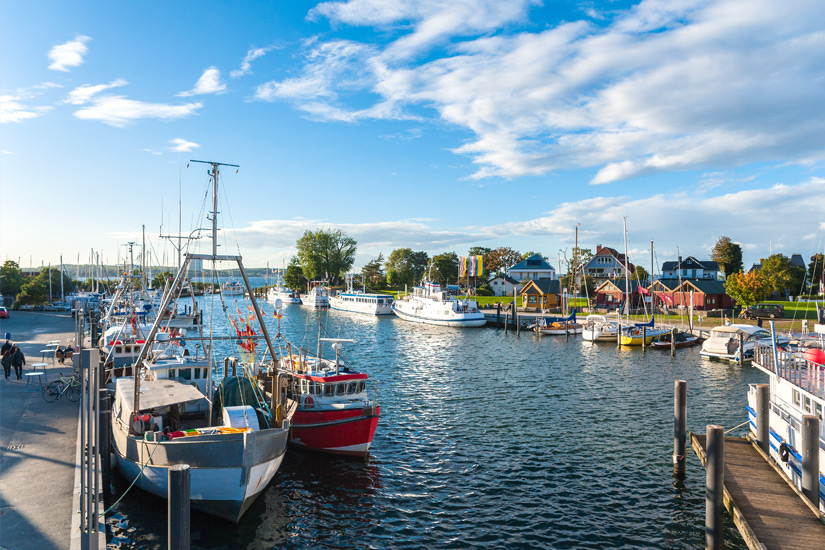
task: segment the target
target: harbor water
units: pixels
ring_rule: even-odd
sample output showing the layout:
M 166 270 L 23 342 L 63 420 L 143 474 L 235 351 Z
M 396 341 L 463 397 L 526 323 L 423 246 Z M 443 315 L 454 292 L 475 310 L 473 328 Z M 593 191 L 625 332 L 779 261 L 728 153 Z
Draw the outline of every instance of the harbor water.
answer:
M 616 347 L 612 344 L 583 342 L 580 337 L 553 337 L 493 329 L 456 329 L 413 324 L 396 319 L 328 311 L 321 314 L 326 336 L 356 339 L 357 344 L 346 344 L 342 354 L 353 368 L 367 372 L 379 384 L 382 415 L 368 460 L 341 458 L 290 449 L 277 476 L 237 525 L 192 511 L 192 548 L 321 548 L 634 548 L 692 549 L 704 546 L 704 470 L 695 455 L 688 455 L 686 480 L 677 483 L 672 474 L 673 397 L 675 379 L 688 381 L 688 429 L 703 433 L 708 423 L 733 427 L 744 422 L 747 386 L 768 379 L 754 368 L 701 359 L 698 347 L 679 350 L 674 358 L 667 352 Z M 166 549 L 166 501 L 134 489 L 108 514 L 107 521 L 118 548 Z M 301 306 L 287 306 L 281 324 L 286 338 L 315 352 L 319 313 Z M 747 548 L 730 521 L 725 532 L 727 549 Z M 129 485 L 115 474 L 106 503 L 110 505 Z M 207 317 L 212 310 L 220 323 L 226 321 L 218 302 L 211 310 L 206 297 L 198 299 Z M 272 303 L 262 302 L 270 332 L 277 332 Z M 229 314 L 236 315 L 235 302 L 227 302 Z M 745 427 L 730 435 L 745 434 Z

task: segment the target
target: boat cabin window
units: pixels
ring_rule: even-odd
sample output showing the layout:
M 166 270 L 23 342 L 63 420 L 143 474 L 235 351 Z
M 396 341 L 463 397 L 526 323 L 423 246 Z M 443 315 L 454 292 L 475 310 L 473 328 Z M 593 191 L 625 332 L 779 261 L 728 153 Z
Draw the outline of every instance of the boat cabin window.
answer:
M 300 386 L 301 390 L 300 393 L 308 393 L 308 387 L 307 380 L 301 378 L 300 382 Z
M 819 418 L 821 422 L 823 419 L 823 409 L 821 404 L 817 403 L 815 403 L 815 413 L 818 418 Z
M 311 389 L 311 393 L 315 394 L 316 395 L 321 395 L 321 394 L 323 390 L 322 385 L 317 383 L 313 381 L 310 382 Z
M 793 405 L 799 408 L 801 407 L 801 398 L 800 394 L 797 390 L 793 390 Z
M 332 384 L 325 384 L 324 387 L 324 395 L 327 396 L 333 396 L 335 392 L 334 385 Z
M 358 383 L 358 393 L 360 393 L 364 391 L 365 389 L 365 381 L 364 383 L 363 381 Z
M 355 382 L 350 382 L 347 386 L 347 393 L 350 394 L 355 394 L 357 391 L 357 385 L 359 385 Z
M 348 386 L 344 383 L 340 384 L 336 384 L 336 395 L 340 396 L 345 394 L 346 392 L 346 386 Z
M 191 380 L 192 376 L 192 369 L 190 368 L 182 368 L 180 369 L 179 370 L 179 377 L 182 379 L 187 380 Z
M 812 411 L 811 407 L 812 405 L 811 398 L 806 396 L 804 398 L 804 411 L 810 414 Z
M 122 349 L 121 346 L 116 346 L 115 349 L 115 353 L 118 354 L 122 353 Z
M 195 368 L 194 369 L 194 378 L 197 379 L 201 378 L 201 369 L 197 367 Z
M 174 369 L 169 369 L 167 372 L 167 377 L 170 379 L 175 378 L 176 370 Z
M 124 353 L 130 354 L 131 352 L 131 346 L 127 345 L 125 345 L 124 348 Z

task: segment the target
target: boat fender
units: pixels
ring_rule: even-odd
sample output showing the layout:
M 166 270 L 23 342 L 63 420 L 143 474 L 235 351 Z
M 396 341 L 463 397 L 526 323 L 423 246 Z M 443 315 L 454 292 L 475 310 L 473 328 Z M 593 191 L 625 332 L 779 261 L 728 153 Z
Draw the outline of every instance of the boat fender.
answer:
M 790 450 L 787 444 L 783 442 L 779 448 L 779 456 L 782 462 L 787 463 L 789 459 L 790 455 Z

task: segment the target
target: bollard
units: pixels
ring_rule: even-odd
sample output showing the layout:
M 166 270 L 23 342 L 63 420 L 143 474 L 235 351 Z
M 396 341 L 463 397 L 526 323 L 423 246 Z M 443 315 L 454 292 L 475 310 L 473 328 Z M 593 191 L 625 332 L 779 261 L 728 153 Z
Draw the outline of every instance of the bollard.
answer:
M 675 328 L 672 328 L 670 338 L 671 336 L 671 357 L 675 356 Z
M 501 303 L 497 301 L 496 306 L 496 326 L 499 327 L 501 326 Z
M 674 450 L 673 459 L 674 475 L 682 478 L 685 474 L 686 450 L 686 381 L 682 380 L 675 380 L 674 407 Z
M 189 465 L 183 464 L 178 464 L 170 467 L 168 471 L 168 550 L 189 550 L 190 546 L 190 474 Z
M 738 336 L 738 357 L 739 363 L 741 366 L 744 362 L 744 335 L 740 333 Z
M 802 442 L 800 452 L 802 459 L 802 490 L 805 495 L 811 502 L 815 508 L 819 509 L 819 475 L 820 477 L 819 444 L 820 422 L 818 417 L 814 415 L 803 415 L 802 422 L 801 436 Z
M 756 437 L 759 447 L 768 455 L 770 455 L 770 394 L 770 386 L 766 384 L 758 384 L 756 387 Z
M 505 335 L 506 335 L 508 330 L 509 320 L 509 312 L 507 312 L 505 318 L 505 327 L 504 325 Z
M 647 327 L 642 327 L 642 352 L 646 352 Z
M 708 425 L 706 429 L 706 452 L 707 456 L 706 469 L 706 509 L 705 526 L 706 536 L 705 548 L 709 550 L 721 550 L 723 546 L 723 524 L 722 520 L 724 472 L 724 430 L 722 426 L 714 425 Z

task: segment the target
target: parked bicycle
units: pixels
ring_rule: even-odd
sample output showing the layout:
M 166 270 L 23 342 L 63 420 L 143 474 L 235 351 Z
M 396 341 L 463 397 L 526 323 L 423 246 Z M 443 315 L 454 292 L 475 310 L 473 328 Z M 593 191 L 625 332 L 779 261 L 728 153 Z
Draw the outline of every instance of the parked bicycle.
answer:
M 57 379 L 48 384 L 43 393 L 43 397 L 45 401 L 51 403 L 65 395 L 69 401 L 74 402 L 79 400 L 81 393 L 81 385 L 80 380 L 74 372 L 71 377 L 66 378 L 60 373 Z

